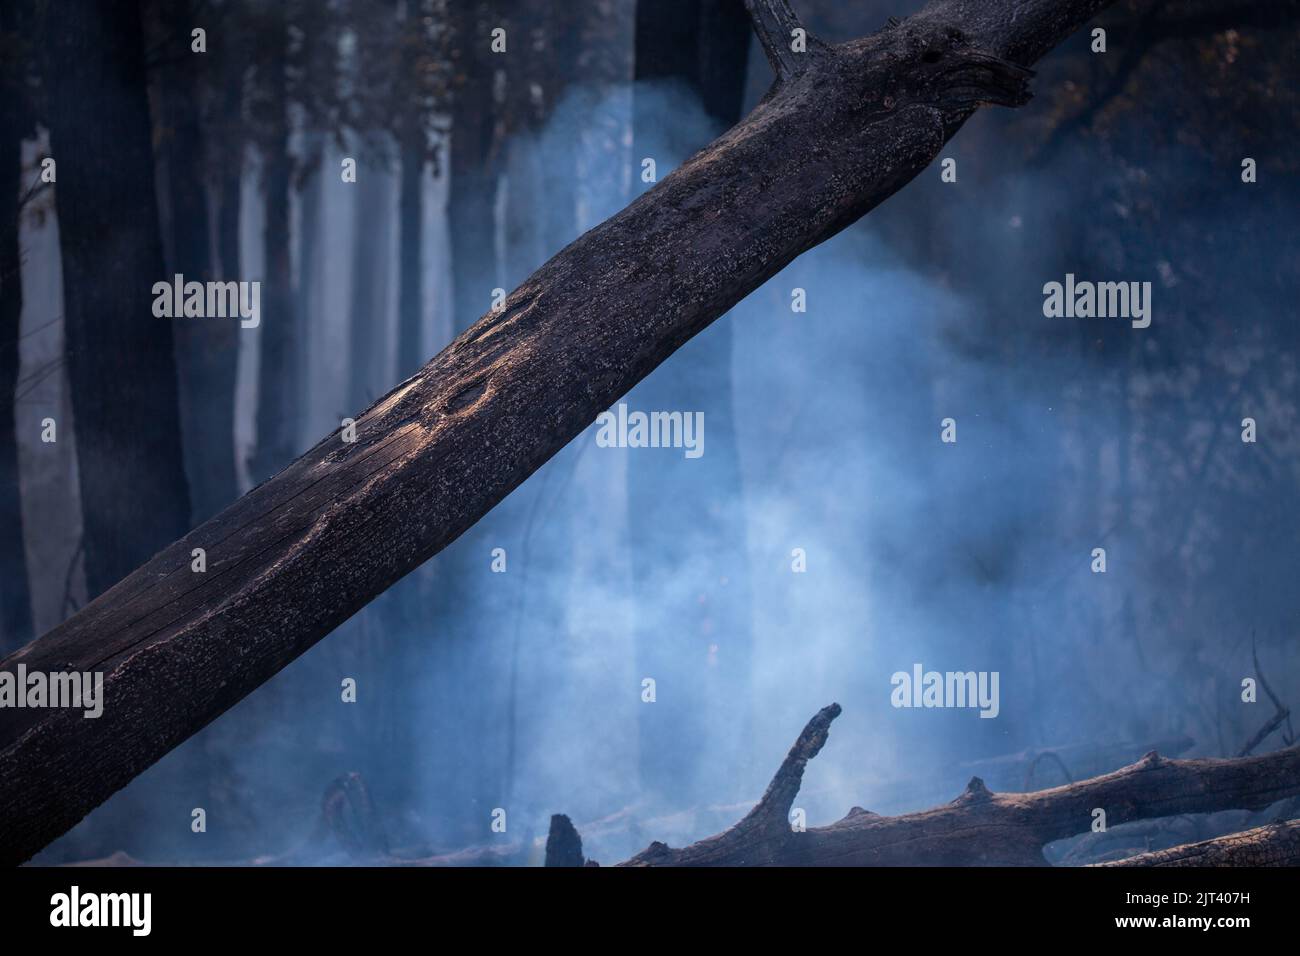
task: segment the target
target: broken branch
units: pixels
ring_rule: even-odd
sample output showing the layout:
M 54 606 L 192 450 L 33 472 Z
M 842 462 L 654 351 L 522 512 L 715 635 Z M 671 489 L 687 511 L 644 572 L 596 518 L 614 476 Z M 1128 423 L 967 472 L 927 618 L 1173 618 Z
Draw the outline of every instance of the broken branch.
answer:
M 1238 758 L 1252 754 L 1256 747 L 1284 722 L 1289 721 L 1290 711 L 1277 696 L 1268 683 L 1259 662 L 1255 637 L 1252 632 L 1252 659 L 1257 679 L 1275 708 L 1274 714 L 1247 742 L 1238 753 Z M 1289 745 L 1294 742 L 1290 734 L 1283 732 L 1284 743 Z
M 808 34 L 789 4 L 789 0 L 744 0 L 760 43 L 778 81 L 798 75 L 807 67 L 809 58 L 817 54 L 824 45 Z

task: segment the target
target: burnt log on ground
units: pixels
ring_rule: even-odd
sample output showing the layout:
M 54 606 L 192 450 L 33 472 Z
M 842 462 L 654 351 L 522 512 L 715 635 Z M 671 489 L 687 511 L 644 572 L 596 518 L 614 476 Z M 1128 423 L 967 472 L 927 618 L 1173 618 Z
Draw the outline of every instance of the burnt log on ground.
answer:
M 1300 820 L 1290 820 L 1227 835 L 1213 839 L 1140 854 L 1123 859 L 1093 865 L 1111 867 L 1273 867 L 1300 865 Z
M 870 801 L 881 808 L 902 812 L 943 802 L 973 776 L 979 777 L 993 791 L 1023 791 L 1040 789 L 1108 773 L 1132 763 L 1153 750 L 1168 758 L 1180 756 L 1192 748 L 1196 742 L 1186 735 L 1170 734 L 1139 741 L 1070 743 L 1030 749 L 962 762 L 926 773 L 918 771 L 907 776 L 870 781 Z M 582 833 L 595 842 L 606 834 L 637 829 L 647 833 L 674 831 L 702 816 L 717 817 L 718 830 L 753 808 L 754 800 L 721 804 L 708 804 L 670 813 L 659 812 L 653 817 L 644 816 L 643 807 L 631 806 L 604 820 L 583 822 Z M 800 792 L 809 796 L 807 787 Z
M 796 22 L 785 0 L 746 0 L 777 80 L 754 112 L 623 210 L 569 245 L 408 380 L 356 417 L 356 442 L 332 433 L 287 468 L 162 552 L 57 628 L 0 663 L 6 670 L 103 672 L 104 712 L 97 720 L 68 709 L 6 710 L 0 724 L 0 864 L 24 861 L 149 766 L 251 692 L 406 574 L 454 540 L 673 352 L 798 256 L 853 223 L 925 169 L 965 121 L 983 104 L 1021 105 L 1028 100 L 1029 67 L 1111 0 L 934 0 L 919 13 L 863 39 L 831 46 L 809 35 L 806 53 L 791 50 L 789 29 Z M 206 572 L 191 571 L 195 548 L 206 554 Z
M 1042 850 L 1046 844 L 1090 831 L 1097 807 L 1105 811 L 1108 826 L 1136 820 L 1231 809 L 1259 810 L 1300 793 L 1300 746 L 1249 758 L 1166 759 L 1153 752 L 1133 764 L 1112 773 L 1060 787 L 1029 793 L 994 793 L 975 777 L 964 793 L 945 806 L 888 818 L 854 806 L 838 823 L 801 830 L 788 820 L 807 764 L 827 742 L 830 724 L 841 712 L 835 703 L 818 712 L 799 736 L 759 803 L 731 829 L 680 849 L 656 842 L 620 866 L 895 866 L 1047 865 Z M 1261 859 L 1286 854 L 1289 836 L 1273 834 L 1258 844 Z
M 1195 741 L 1186 735 L 1168 734 L 1142 740 L 1073 742 L 1035 748 L 962 762 L 949 767 L 935 768 L 927 773 L 917 772 L 906 777 L 871 781 L 870 793 L 873 803 L 886 810 L 909 810 L 942 802 L 973 776 L 979 777 L 992 790 L 1004 791 L 1040 789 L 1104 774 L 1130 764 L 1153 750 L 1167 757 L 1181 756 L 1194 746 Z

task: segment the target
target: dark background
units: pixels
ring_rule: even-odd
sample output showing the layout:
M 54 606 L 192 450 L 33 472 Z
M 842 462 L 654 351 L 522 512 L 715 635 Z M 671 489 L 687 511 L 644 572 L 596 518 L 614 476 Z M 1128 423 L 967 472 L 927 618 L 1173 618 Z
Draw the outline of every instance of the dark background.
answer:
M 728 826 L 759 794 L 804 721 L 832 699 L 846 707 L 797 802 L 816 824 L 857 805 L 887 813 L 951 799 L 974 771 L 1001 790 L 1050 785 L 1115 768 L 1160 743 L 1196 755 L 1236 755 L 1275 708 L 1239 699 L 1253 656 L 1285 704 L 1300 677 L 1294 562 L 1299 514 L 1297 168 L 1297 4 L 1125 0 L 1101 17 L 1108 52 L 1092 53 L 1086 29 L 1043 60 L 1029 107 L 978 114 L 942 154 L 957 159 L 958 182 L 943 184 L 937 164 L 867 219 L 801 258 L 683 349 L 625 399 L 632 409 L 705 412 L 705 454 L 599 448 L 588 430 L 476 527 L 98 810 L 39 857 L 45 863 L 124 854 L 156 862 L 341 859 L 319 828 L 321 794 L 340 773 L 359 772 L 387 848 L 410 855 L 518 843 L 535 860 L 552 811 L 571 814 L 592 857 L 612 861 L 658 838 L 677 845 Z M 0 11 L 4 89 L 0 157 L 0 653 L 48 630 L 175 538 L 271 474 L 427 360 L 549 256 L 642 192 L 641 159 L 654 157 L 659 178 L 758 102 L 771 77 L 738 0 L 109 0 L 69 3 L 9 0 Z M 1001 714 L 891 708 L 889 675 L 919 662 L 929 669 L 1001 672 Z M 262 323 L 153 317 L 151 285 L 180 271 L 187 279 L 260 280 Z M 1042 317 L 1042 286 L 1070 272 L 1082 279 L 1153 283 L 1153 323 Z M 1068 859 L 1183 842 L 1241 827 L 1246 813 L 1123 827 Z M 795 0 L 807 26 L 829 41 L 863 36 L 919 4 Z M 957 445 L 938 441 L 944 417 L 958 420 Z M 1093 548 L 1107 549 L 1107 574 L 1089 572 Z M 192 808 L 207 810 L 208 832 L 190 832 Z M 358 681 L 357 703 L 339 701 L 344 677 Z M 1240 441 L 1245 416 L 1257 420 L 1258 443 Z M 44 157 L 57 160 L 57 182 L 40 182 Z M 790 311 L 793 288 L 806 289 L 807 313 Z M 493 808 L 507 810 L 507 833 L 491 832 Z M 641 702 L 642 678 L 656 679 L 657 702 Z M 506 574 L 490 572 L 495 547 L 508 553 Z M 1243 158 L 1257 161 L 1258 182 L 1242 183 Z M 40 441 L 44 418 L 57 420 L 58 441 Z M 807 553 L 807 573 L 791 573 L 792 549 Z M 495 27 L 506 29 L 506 53 L 490 52 Z M 357 183 L 339 176 L 347 157 L 358 160 Z M 206 53 L 191 50 L 193 28 L 206 29 Z M 1257 749 L 1290 739 L 1286 723 Z

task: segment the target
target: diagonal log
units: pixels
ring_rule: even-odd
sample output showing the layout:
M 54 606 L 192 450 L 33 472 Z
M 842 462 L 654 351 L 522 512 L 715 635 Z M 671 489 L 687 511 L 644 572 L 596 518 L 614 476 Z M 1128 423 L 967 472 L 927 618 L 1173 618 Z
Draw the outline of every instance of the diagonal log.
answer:
M 103 671 L 104 714 L 95 720 L 69 709 L 0 711 L 0 864 L 24 861 L 166 753 L 251 692 L 383 591 L 453 541 L 670 354 L 803 252 L 844 229 L 918 175 L 980 104 L 1019 105 L 1027 100 L 1028 67 L 1111 0 L 934 0 L 918 14 L 864 39 L 834 46 L 810 43 L 818 52 L 797 73 L 784 75 L 753 113 L 621 212 L 574 241 L 407 381 L 358 416 L 355 443 L 330 434 L 286 469 L 161 553 L 56 629 L 0 663 L 2 669 Z M 755 23 L 766 48 L 783 42 L 761 18 Z M 190 570 L 197 548 L 206 553 L 206 572 Z
M 844 819 L 824 827 L 797 830 L 787 821 L 807 763 L 826 742 L 830 722 L 841 713 L 838 704 L 823 709 L 804 729 L 758 806 L 730 830 L 680 849 L 656 842 L 622 866 L 911 866 L 1046 865 L 1041 849 L 1048 843 L 1089 831 L 1098 808 L 1105 811 L 1107 826 L 1148 818 L 1234 809 L 1258 810 L 1300 792 L 1300 745 L 1255 758 L 1166 760 L 1153 752 L 1126 768 L 1078 783 L 1030 793 L 993 793 L 974 777 L 964 793 L 950 803 L 921 812 L 885 817 L 854 807 Z M 1270 836 L 1268 853 L 1280 853 L 1284 838 Z

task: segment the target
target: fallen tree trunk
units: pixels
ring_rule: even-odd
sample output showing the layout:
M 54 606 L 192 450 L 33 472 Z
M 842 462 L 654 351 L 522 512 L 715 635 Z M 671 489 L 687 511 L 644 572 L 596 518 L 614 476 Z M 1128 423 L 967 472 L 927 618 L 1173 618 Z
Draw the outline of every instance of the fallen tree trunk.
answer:
M 974 777 L 964 793 L 948 804 L 921 812 L 887 818 L 855 807 L 841 820 L 828 826 L 798 830 L 788 820 L 806 765 L 825 744 L 831 722 L 840 714 L 840 707 L 834 703 L 818 713 L 803 730 L 757 806 L 730 830 L 678 850 L 656 842 L 621 866 L 901 866 L 1046 865 L 1041 849 L 1048 843 L 1089 831 L 1100 808 L 1108 826 L 1149 818 L 1232 809 L 1259 809 L 1300 792 L 1300 746 L 1250 758 L 1172 760 L 1150 753 L 1136 763 L 1109 774 L 1065 786 L 1029 793 L 993 793 Z
M 753 113 L 629 206 L 564 249 L 427 365 L 358 417 L 355 443 L 331 434 L 289 467 L 158 555 L 58 628 L 2 662 L 5 669 L 103 671 L 104 714 L 91 720 L 70 709 L 7 710 L 0 725 L 0 863 L 24 861 L 139 773 L 283 668 L 380 593 L 456 538 L 675 350 L 800 254 L 851 224 L 918 174 L 981 103 L 1019 105 L 1028 99 L 1026 69 L 1110 0 L 934 0 L 920 13 L 864 39 L 831 47 L 809 36 L 805 53 L 791 50 L 792 15 L 785 0 L 748 0 L 764 48 L 778 75 L 772 91 Z M 206 572 L 191 570 L 196 548 L 206 555 Z
M 1300 865 L 1300 820 L 1291 820 L 1203 841 L 1145 853 L 1119 860 L 1093 865 L 1109 867 L 1273 867 Z

